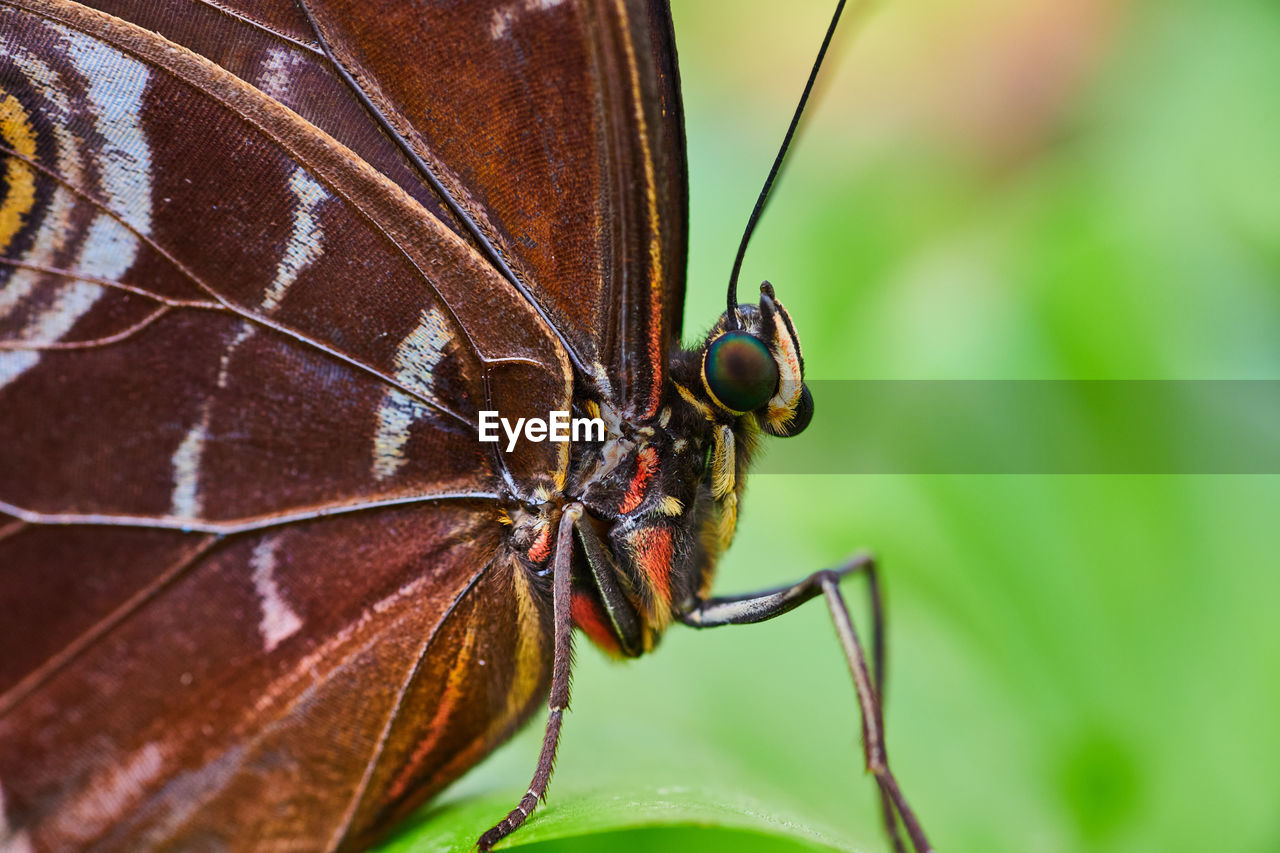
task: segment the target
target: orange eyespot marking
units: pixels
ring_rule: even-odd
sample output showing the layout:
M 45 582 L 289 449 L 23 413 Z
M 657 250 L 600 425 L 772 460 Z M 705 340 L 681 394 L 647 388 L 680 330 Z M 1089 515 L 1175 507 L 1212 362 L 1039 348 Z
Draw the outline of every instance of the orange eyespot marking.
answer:
M 593 597 L 580 593 L 572 593 L 571 598 L 571 615 L 574 623 L 593 643 L 612 656 L 623 657 L 619 643 L 600 605 Z
M 535 563 L 540 563 L 546 559 L 551 553 L 551 527 L 549 524 L 544 526 L 541 532 L 529 550 L 527 555 L 530 560 Z
M 637 471 L 619 507 L 619 511 L 624 514 L 631 512 L 639 506 L 643 499 L 649 483 L 658 470 L 658 459 L 656 449 L 646 446 L 639 452 Z
M 673 542 L 671 530 L 666 527 L 647 527 L 635 530 L 629 538 L 634 549 L 636 564 L 664 605 L 669 605 L 671 599 L 670 584 L 670 573 L 673 560 Z
M 27 114 L 17 99 L 0 89 L 0 139 L 19 156 L 0 159 L 0 250 L 6 248 L 25 223 L 35 203 L 36 173 L 22 158 L 34 159 L 36 152 L 36 138 Z

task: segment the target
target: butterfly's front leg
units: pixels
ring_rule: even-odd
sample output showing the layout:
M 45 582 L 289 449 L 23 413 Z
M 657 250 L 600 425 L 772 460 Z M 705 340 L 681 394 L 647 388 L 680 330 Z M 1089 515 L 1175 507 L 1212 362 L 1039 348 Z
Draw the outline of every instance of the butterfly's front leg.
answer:
M 868 771 L 875 775 L 880 792 L 886 829 L 896 851 L 905 852 L 897 827 L 899 817 L 917 853 L 924 853 L 932 848 L 888 765 L 883 729 L 882 706 L 885 652 L 883 611 L 874 557 L 860 553 L 838 568 L 819 571 L 794 584 L 749 594 L 700 600 L 676 617 L 684 624 L 697 628 L 761 622 L 777 617 L 820 595 L 825 596 L 852 675 L 862 714 L 863 740 Z M 854 574 L 865 574 L 868 579 L 871 602 L 874 672 L 869 671 L 861 644 L 839 587 L 839 581 Z
M 564 508 L 558 525 L 555 553 L 553 559 L 553 659 L 548 718 L 539 760 L 528 790 L 517 805 L 503 820 L 483 834 L 476 844 L 481 851 L 489 851 L 495 844 L 518 828 L 525 820 L 545 794 L 553 768 L 564 712 L 568 707 L 570 695 L 572 652 L 571 582 L 573 530 L 585 511 L 580 503 L 573 503 Z

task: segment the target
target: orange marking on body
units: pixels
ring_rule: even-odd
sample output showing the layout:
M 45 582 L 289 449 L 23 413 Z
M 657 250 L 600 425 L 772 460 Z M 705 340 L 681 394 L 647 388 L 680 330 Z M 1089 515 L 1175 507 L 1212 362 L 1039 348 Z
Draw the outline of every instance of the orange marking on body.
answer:
M 670 582 L 670 575 L 673 558 L 673 540 L 671 530 L 666 527 L 650 527 L 636 529 L 630 536 L 630 541 L 635 550 L 636 563 L 664 604 L 669 604 L 671 599 Z
M 619 508 L 620 513 L 626 514 L 636 509 L 643 500 L 648 485 L 658 470 L 658 459 L 656 449 L 646 446 L 639 452 L 637 471 Z
M 620 645 L 611 626 L 597 601 L 592 596 L 574 592 L 571 597 L 571 613 L 574 624 L 596 645 L 609 654 L 616 657 L 622 657 Z
M 528 552 L 528 558 L 535 563 L 540 563 L 546 559 L 551 553 L 551 528 L 548 523 L 543 528 L 537 539 Z

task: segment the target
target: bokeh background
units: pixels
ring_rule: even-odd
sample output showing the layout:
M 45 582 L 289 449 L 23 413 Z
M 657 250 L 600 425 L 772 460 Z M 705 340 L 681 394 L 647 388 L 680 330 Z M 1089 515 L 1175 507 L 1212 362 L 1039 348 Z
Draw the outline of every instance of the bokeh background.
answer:
M 746 261 L 744 294 L 769 277 L 800 327 L 811 379 L 1280 379 L 1280 7 L 1274 1 L 886 0 L 846 25 L 792 158 Z M 891 623 L 887 729 L 893 765 L 940 851 L 1278 851 L 1280 834 L 1280 476 L 806 475 L 768 474 L 750 482 L 737 542 L 720 568 L 722 593 L 788 582 L 864 546 L 882 557 Z M 871 783 L 861 772 L 854 697 L 825 609 L 817 602 L 771 624 L 706 632 L 673 629 L 656 655 L 619 665 L 580 644 L 574 694 L 549 805 L 514 842 L 550 851 L 884 849 Z M 689 338 L 716 318 L 736 241 L 818 44 L 831 4 L 812 0 L 676 0 L 674 13 L 684 82 L 692 183 L 692 249 L 686 322 Z M 468 777 L 398 843 L 429 850 L 474 836 L 521 794 L 536 757 L 540 721 Z

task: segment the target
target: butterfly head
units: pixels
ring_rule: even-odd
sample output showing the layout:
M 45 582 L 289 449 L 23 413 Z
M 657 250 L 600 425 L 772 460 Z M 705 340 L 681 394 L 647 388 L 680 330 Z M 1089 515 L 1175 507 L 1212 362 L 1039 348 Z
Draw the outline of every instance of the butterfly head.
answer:
M 723 413 L 733 416 L 752 414 L 764 432 L 781 437 L 794 436 L 805 429 L 813 415 L 813 398 L 803 379 L 803 359 L 799 340 L 789 314 L 777 299 L 770 284 L 762 283 L 759 307 L 740 304 L 736 310 L 737 328 L 730 328 L 727 313 L 709 333 L 701 358 L 701 382 L 707 397 Z
M 652 650 L 672 620 L 708 594 L 717 561 L 733 539 L 748 470 L 760 433 L 791 437 L 804 429 L 812 418 L 813 400 L 803 380 L 803 359 L 792 321 L 768 283 L 763 284 L 759 305 L 737 305 L 733 318 L 723 315 L 698 348 L 675 350 L 669 365 L 664 403 L 651 418 L 633 421 L 604 401 L 584 400 L 584 411 L 599 410 L 608 428 L 603 444 L 582 447 L 567 492 L 581 501 L 613 559 L 596 562 L 616 568 L 616 593 L 584 591 L 605 575 L 593 574 L 575 600 L 575 624 L 605 651 L 629 657 Z M 552 520 L 548 515 L 521 545 L 530 559 L 546 560 Z M 626 619 L 615 618 L 621 610 L 632 614 Z

